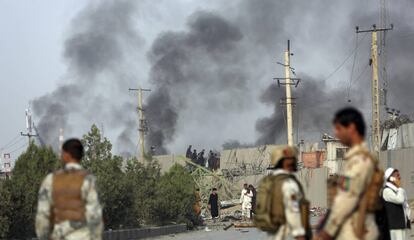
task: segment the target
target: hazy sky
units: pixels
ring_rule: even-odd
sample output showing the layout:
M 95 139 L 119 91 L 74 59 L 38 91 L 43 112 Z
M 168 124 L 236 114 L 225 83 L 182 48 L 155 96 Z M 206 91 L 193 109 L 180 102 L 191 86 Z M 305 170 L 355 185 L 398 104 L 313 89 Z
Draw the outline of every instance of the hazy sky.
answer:
M 379 0 L 351 1 L 295 1 L 291 5 L 281 1 L 229 1 L 164 0 L 160 1 L 140 1 L 133 12 L 134 32 L 138 37 L 134 51 L 123 59 L 123 66 L 131 79 L 118 86 L 124 89 L 140 84 L 151 87 L 157 86 L 150 80 L 153 73 L 154 44 L 167 44 L 158 38 L 167 32 L 175 36 L 193 36 L 188 22 L 196 22 L 200 15 L 193 13 L 203 11 L 215 13 L 240 31 L 241 38 L 234 41 L 234 49 L 217 60 L 217 55 L 207 56 L 203 63 L 206 69 L 199 69 L 193 59 L 186 67 L 206 71 L 207 75 L 215 72 L 209 66 L 218 66 L 227 57 L 232 61 L 231 68 L 239 68 L 246 80 L 241 91 L 245 97 L 237 105 L 233 102 L 210 108 L 215 102 L 207 103 L 202 99 L 179 97 L 178 101 L 188 101 L 192 102 L 179 115 L 173 140 L 167 143 L 167 148 L 173 152 L 183 151 L 190 142 L 200 148 L 219 148 L 225 140 L 234 139 L 244 143 L 252 143 L 259 137 L 254 125 L 259 118 L 268 117 L 273 113 L 273 106 L 261 103 L 260 96 L 271 83 L 273 77 L 283 75 L 283 70 L 274 63 L 282 59 L 286 39 L 291 38 L 294 55 L 292 62 L 298 73 L 311 79 L 323 80 L 344 60 L 355 46 L 355 25 L 369 27 L 379 19 Z M 15 140 L 21 131 L 25 131 L 25 109 L 33 100 L 52 92 L 61 85 L 77 82 L 72 79 L 71 60 L 64 57 L 66 41 L 76 34 L 78 21 L 81 30 L 83 15 L 91 14 L 88 6 L 100 5 L 99 1 L 70 0 L 60 1 L 44 1 L 0 0 L 0 107 L 1 111 L 0 126 L 0 148 L 12 141 L 13 145 L 0 151 L 9 152 L 24 146 L 25 140 Z M 401 50 L 399 39 L 408 47 L 413 40 L 414 4 L 408 0 L 397 0 L 389 7 L 389 17 L 397 28 L 391 33 L 389 58 L 400 56 L 399 60 L 391 60 L 397 67 L 389 74 L 397 77 L 400 83 L 408 83 L 404 91 L 390 83 L 392 107 L 401 108 L 410 114 L 414 111 L 408 106 L 411 101 L 408 90 L 412 90 L 412 80 L 398 75 L 408 76 L 411 72 L 407 64 L 414 52 L 412 48 Z M 362 72 L 369 59 L 369 36 L 361 40 L 354 70 L 354 80 L 359 73 L 363 73 L 358 86 L 369 86 L 369 71 Z M 353 56 L 341 69 L 322 85 L 323 91 L 339 88 L 345 93 L 349 83 Z M 115 150 L 135 153 L 130 146 L 119 146 L 121 127 L 108 122 L 100 114 L 98 118 L 92 120 L 105 129 L 105 133 L 115 145 Z M 110 84 L 94 92 L 95 101 L 111 96 L 111 103 L 118 101 L 127 104 L 135 104 L 135 98 L 129 91 L 112 93 Z M 68 136 L 78 136 L 84 133 L 93 122 L 85 120 L 90 115 L 70 115 Z M 361 107 L 369 118 L 369 87 L 364 94 L 355 89 L 361 102 Z M 318 131 L 328 131 L 330 127 L 314 129 L 303 123 L 302 134 Z M 193 48 L 191 54 L 199 60 L 203 57 L 202 48 Z M 136 146 L 136 126 L 126 135 L 133 140 L 132 147 Z M 324 106 L 310 111 L 321 112 L 331 108 Z M 126 118 L 135 119 L 134 109 L 132 109 Z M 226 99 L 226 92 L 219 92 L 220 99 Z M 204 94 L 203 90 L 195 89 L 194 94 Z M 16 151 L 11 157 L 16 157 L 20 151 Z M 320 99 L 328 103 L 333 99 Z M 35 112 L 34 122 L 39 122 Z M 310 97 L 314 92 L 306 92 Z M 398 93 L 408 94 L 401 97 Z M 340 100 L 346 104 L 346 98 Z M 304 122 L 307 116 L 301 116 Z M 104 76 L 108 79 L 115 76 Z M 223 69 L 230 68 L 223 65 Z

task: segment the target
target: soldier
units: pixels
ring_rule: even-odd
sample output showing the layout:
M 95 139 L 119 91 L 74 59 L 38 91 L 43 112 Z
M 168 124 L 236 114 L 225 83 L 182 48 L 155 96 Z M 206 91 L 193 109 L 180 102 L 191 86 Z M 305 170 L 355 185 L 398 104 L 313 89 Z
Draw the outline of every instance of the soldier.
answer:
M 187 158 L 191 159 L 192 157 L 192 145 L 188 145 L 190 146 L 187 148 L 186 154 L 186 158 Z
M 255 226 L 269 233 L 269 239 L 276 240 L 299 239 L 311 239 L 308 214 L 309 210 L 309 203 L 305 198 L 302 186 L 293 174 L 297 169 L 297 151 L 296 147 L 284 146 L 275 150 L 271 159 L 270 174 L 261 181 L 257 195 L 256 213 L 254 217 Z
M 376 163 L 370 155 L 364 140 L 365 132 L 365 125 L 362 114 L 357 110 L 353 108 L 346 108 L 337 112 L 333 120 L 335 135 L 344 145 L 350 147 L 345 157 L 345 162 L 343 170 L 338 179 L 337 186 L 336 195 L 333 200 L 332 206 L 315 239 L 340 239 L 353 240 L 359 239 L 370 240 L 377 239 L 378 235 L 378 230 L 375 221 L 375 215 L 366 209 L 372 208 L 365 203 L 372 202 L 368 197 L 368 193 L 375 198 L 379 199 L 379 192 L 372 192 L 370 187 L 374 175 L 376 177 Z
M 191 159 L 194 163 L 197 163 L 197 156 L 198 156 L 196 148 L 195 150 L 194 148 Z
M 95 183 L 95 177 L 86 171 L 81 167 L 80 162 L 84 154 L 82 143 L 77 139 L 69 139 L 62 145 L 62 160 L 64 165 L 63 169 L 54 172 L 46 176 L 40 188 L 35 227 L 37 235 L 39 240 L 54 239 L 62 239 L 66 240 L 79 239 L 88 239 L 93 240 L 102 238 L 102 231 L 103 227 L 102 218 L 102 210 L 99 203 Z

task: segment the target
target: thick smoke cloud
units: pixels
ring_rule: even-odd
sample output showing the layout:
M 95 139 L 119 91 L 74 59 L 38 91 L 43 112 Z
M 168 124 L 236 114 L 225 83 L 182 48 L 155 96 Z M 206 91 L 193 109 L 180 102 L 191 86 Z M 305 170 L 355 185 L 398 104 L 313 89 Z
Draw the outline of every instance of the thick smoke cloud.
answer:
M 278 1 L 270 0 L 254 1 L 242 0 L 209 10 L 186 14 L 190 15 L 184 28 L 161 32 L 154 42 L 149 42 L 149 49 L 143 49 L 143 41 L 135 27 L 139 7 L 135 1 L 115 1 L 105 0 L 89 5 L 74 19 L 64 46 L 64 58 L 68 65 L 68 73 L 63 84 L 54 91 L 33 101 L 34 112 L 39 120 L 38 126 L 39 132 L 47 143 L 56 145 L 59 128 L 64 128 L 65 132 L 82 133 L 93 123 L 105 123 L 105 129 L 111 129 L 119 151 L 126 155 L 134 153 L 137 126 L 134 97 L 128 95 L 127 88 L 136 86 L 137 72 L 142 72 L 141 65 L 150 64 L 149 72 L 144 72 L 140 79 L 148 79 L 143 85 L 151 88 L 152 92 L 144 98 L 146 116 L 149 128 L 146 142 L 148 147 L 155 146 L 157 153 L 184 150 L 188 144 L 199 145 L 203 148 L 228 147 L 278 143 L 286 143 L 285 107 L 279 104 L 280 98 L 284 97 L 284 90 L 272 82 L 272 77 L 283 75 L 283 68 L 275 64 L 282 60 L 286 40 L 291 38 L 294 54 L 292 64 L 302 81 L 298 88 L 293 90 L 293 96 L 297 98 L 294 113 L 295 128 L 298 132 L 298 139 L 317 140 L 322 132 L 330 132 L 332 114 L 340 107 L 350 104 L 362 108 L 369 123 L 370 107 L 370 71 L 367 67 L 369 56 L 369 36 L 360 42 L 355 64 L 352 85 L 350 79 L 352 60 L 348 61 L 338 72 L 328 79 L 327 75 L 340 64 L 353 48 L 355 39 L 354 26 L 369 27 L 378 21 L 379 7 L 372 7 L 378 2 L 342 1 Z M 388 49 L 389 105 L 411 115 L 413 98 L 411 92 L 413 88 L 411 60 L 414 50 L 412 43 L 414 27 L 409 24 L 414 21 L 414 2 L 407 0 L 389 5 L 391 20 L 397 28 L 389 33 Z M 137 59 L 146 52 L 146 59 Z
M 176 133 L 177 121 L 192 121 L 188 119 L 179 119 L 184 111 L 191 111 L 195 114 L 200 114 L 204 116 L 201 122 L 199 122 L 200 128 L 219 114 L 225 111 L 237 111 L 244 108 L 247 104 L 248 97 L 246 84 L 248 73 L 242 68 L 240 42 L 243 36 L 238 27 L 216 14 L 205 12 L 197 12 L 191 16 L 188 22 L 188 30 L 181 32 L 168 32 L 161 35 L 153 44 L 149 56 L 152 66 L 150 74 L 150 81 L 154 86 L 155 90 L 147 100 L 146 113 L 150 128 L 150 132 L 147 142 L 148 146 L 155 146 L 157 153 L 167 153 L 166 144 L 172 142 Z M 201 109 L 206 110 L 205 115 Z
M 57 147 L 59 128 L 64 128 L 66 136 L 76 133 L 83 132 L 93 124 L 108 124 L 110 128 L 121 127 L 121 133 L 117 139 L 117 143 L 132 150 L 134 146 L 128 131 L 131 131 L 131 122 L 134 117 L 134 108 L 127 100 L 120 96 L 125 95 L 127 88 L 133 84 L 134 75 L 126 69 L 128 60 L 133 61 L 128 53 L 132 50 L 137 50 L 142 43 L 142 39 L 138 34 L 134 26 L 134 16 L 137 6 L 133 1 L 111 1 L 107 0 L 88 5 L 85 9 L 78 14 L 72 22 L 71 29 L 64 45 L 64 58 L 68 65 L 68 71 L 65 84 L 61 85 L 51 93 L 36 99 L 32 102 L 34 112 L 39 120 L 38 129 L 39 133 L 46 143 Z
M 315 79 L 304 74 L 300 74 L 303 80 L 298 87 L 292 89 L 294 101 L 294 123 L 295 127 L 294 131 L 298 133 L 295 137 L 299 137 L 298 141 L 302 139 L 307 140 L 318 140 L 322 133 L 326 132 L 330 132 L 331 124 L 333 113 L 339 109 L 346 106 L 364 106 L 367 100 L 364 96 L 364 91 L 357 89 L 354 90 L 354 96 L 350 103 L 346 91 L 342 88 L 328 88 L 326 81 Z M 261 97 L 261 101 L 266 104 L 271 105 L 274 110 L 271 116 L 259 119 L 256 124 L 256 130 L 260 133 L 260 137 L 255 144 L 261 145 L 266 144 L 282 143 L 286 142 L 286 106 L 278 100 L 284 98 L 285 94 L 285 87 L 272 84 L 264 91 Z

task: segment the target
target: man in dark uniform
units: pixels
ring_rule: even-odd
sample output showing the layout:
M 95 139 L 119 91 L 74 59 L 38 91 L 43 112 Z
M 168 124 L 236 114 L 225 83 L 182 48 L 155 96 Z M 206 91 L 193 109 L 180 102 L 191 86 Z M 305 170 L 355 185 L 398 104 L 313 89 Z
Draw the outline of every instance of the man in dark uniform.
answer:
M 210 210 L 213 221 L 215 221 L 215 218 L 218 218 L 219 214 L 219 208 L 218 199 L 217 188 L 213 188 L 209 198 L 208 205 L 208 207 Z
M 197 160 L 197 153 L 196 149 L 194 149 L 192 155 L 191 159 L 195 164 Z
M 187 148 L 186 154 L 186 158 L 187 158 L 191 159 L 192 157 L 192 145 L 188 145 L 190 146 Z

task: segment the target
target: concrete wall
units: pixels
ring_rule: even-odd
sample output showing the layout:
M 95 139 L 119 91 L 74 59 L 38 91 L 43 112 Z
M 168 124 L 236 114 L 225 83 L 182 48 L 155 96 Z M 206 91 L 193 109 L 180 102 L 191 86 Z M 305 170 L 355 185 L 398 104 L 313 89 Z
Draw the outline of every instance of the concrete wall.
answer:
M 414 200 L 414 148 L 407 148 L 403 149 L 383 151 L 380 154 L 380 163 L 381 167 L 385 170 L 386 168 L 391 167 L 398 169 L 400 173 L 402 180 L 402 186 L 406 191 L 409 199 Z
M 220 153 L 220 169 L 229 169 L 243 165 L 254 165 L 257 167 L 262 167 L 267 168 L 270 162 L 271 154 L 278 145 L 267 145 L 263 146 L 249 148 L 243 148 L 237 149 L 225 150 Z
M 157 160 L 159 163 L 161 168 L 161 172 L 164 173 L 168 171 L 171 167 L 177 163 L 183 166 L 187 165 L 186 164 L 182 159 L 183 158 L 178 158 L 177 155 L 161 155 L 157 156 L 153 156 L 153 158 Z
M 303 187 L 307 198 L 311 201 L 311 207 L 327 207 L 327 188 L 328 168 L 322 168 L 310 169 L 304 168 L 296 174 Z
M 177 225 L 173 225 L 157 227 L 143 228 L 130 229 L 110 231 L 105 231 L 103 235 L 103 239 L 106 240 L 124 240 L 141 239 L 171 234 L 180 233 L 187 231 L 187 226 L 184 224 L 179 224 Z

